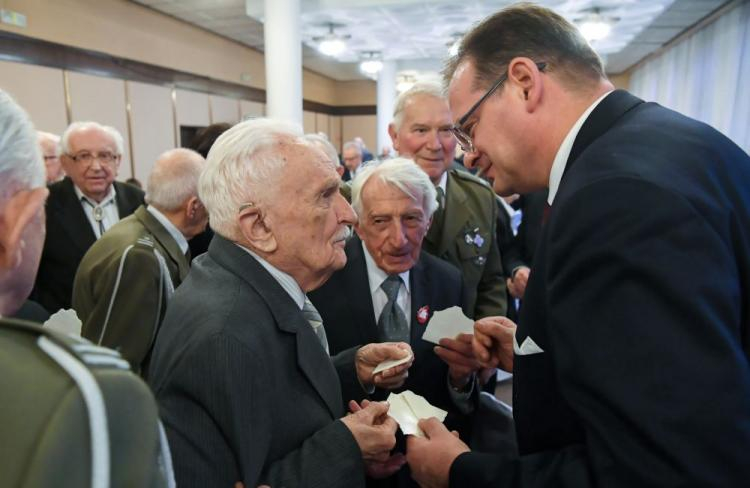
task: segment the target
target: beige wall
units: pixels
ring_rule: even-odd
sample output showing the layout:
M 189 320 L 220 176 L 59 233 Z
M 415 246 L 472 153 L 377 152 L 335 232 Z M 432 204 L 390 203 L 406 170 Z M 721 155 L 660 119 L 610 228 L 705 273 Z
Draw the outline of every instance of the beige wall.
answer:
M 3 0 L 0 4 L 4 8 L 23 13 L 27 18 L 27 28 L 19 28 L 0 23 L 0 29 L 61 44 L 102 52 L 121 57 L 257 88 L 265 89 L 265 71 L 263 54 L 250 48 L 143 6 L 124 0 Z M 303 96 L 309 100 L 330 105 L 366 105 L 375 103 L 375 82 L 339 82 L 307 70 L 303 70 Z M 251 79 L 247 82 L 241 80 L 241 73 L 250 73 Z
M 608 75 L 610 80 L 617 89 L 623 89 L 628 90 L 630 84 L 631 70 L 619 74 L 613 75 Z

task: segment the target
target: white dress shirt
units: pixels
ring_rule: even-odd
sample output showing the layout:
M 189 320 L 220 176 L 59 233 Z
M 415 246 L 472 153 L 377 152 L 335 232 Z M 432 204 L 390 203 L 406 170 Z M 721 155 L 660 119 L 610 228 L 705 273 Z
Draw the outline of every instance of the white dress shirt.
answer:
M 276 268 L 258 255 L 252 251 L 236 243 L 235 243 L 238 247 L 251 255 L 264 267 L 289 295 L 301 311 L 303 308 L 306 296 L 302 289 L 292 276 Z
M 560 184 L 572 147 L 581 128 L 591 113 L 604 98 L 613 91 L 608 91 L 591 104 L 571 128 L 561 144 L 556 154 L 551 170 L 549 180 L 549 186 L 548 205 L 552 205 Z
M 95 216 L 96 208 L 100 208 L 102 225 L 105 231 L 107 230 L 120 220 L 119 212 L 116 203 L 116 191 L 114 185 L 110 185 L 110 190 L 107 196 L 99 203 L 88 197 L 74 184 L 74 191 L 91 225 L 97 239 L 101 237 L 100 226 Z

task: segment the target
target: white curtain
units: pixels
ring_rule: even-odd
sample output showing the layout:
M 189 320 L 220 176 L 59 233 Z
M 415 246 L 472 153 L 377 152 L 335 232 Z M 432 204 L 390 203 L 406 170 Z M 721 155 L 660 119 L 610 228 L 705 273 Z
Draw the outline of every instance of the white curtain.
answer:
M 750 1 L 744 1 L 705 27 L 634 70 L 631 76 L 630 91 L 647 101 L 654 101 L 696 119 L 706 122 L 726 135 L 750 154 Z

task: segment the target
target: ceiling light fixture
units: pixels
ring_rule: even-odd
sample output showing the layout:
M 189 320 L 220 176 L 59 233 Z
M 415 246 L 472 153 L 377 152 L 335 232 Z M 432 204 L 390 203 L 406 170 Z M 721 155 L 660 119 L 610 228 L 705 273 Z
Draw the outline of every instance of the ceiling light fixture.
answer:
M 590 10 L 591 13 L 582 19 L 578 25 L 579 30 L 585 39 L 591 43 L 606 38 L 610 33 L 612 28 L 612 24 L 620 19 L 602 16 L 599 8 L 594 8 Z
M 314 36 L 313 41 L 318 43 L 317 49 L 324 55 L 335 57 L 343 53 L 347 48 L 345 40 L 350 38 L 352 36 L 346 35 L 339 35 L 335 34 L 334 29 L 342 26 L 338 24 L 328 23 L 329 33 L 323 36 L 315 37 Z
M 457 55 L 461 41 L 463 37 L 463 34 L 459 32 L 454 32 L 450 37 L 450 39 L 446 45 L 448 46 L 448 53 L 451 58 Z
M 361 53 L 362 60 L 359 66 L 361 72 L 367 76 L 372 78 L 376 77 L 383 67 L 383 63 L 380 59 L 380 53 L 373 51 L 367 51 Z
M 413 87 L 416 82 L 416 77 L 412 75 L 400 75 L 398 79 L 396 88 L 398 93 L 402 93 L 408 90 Z

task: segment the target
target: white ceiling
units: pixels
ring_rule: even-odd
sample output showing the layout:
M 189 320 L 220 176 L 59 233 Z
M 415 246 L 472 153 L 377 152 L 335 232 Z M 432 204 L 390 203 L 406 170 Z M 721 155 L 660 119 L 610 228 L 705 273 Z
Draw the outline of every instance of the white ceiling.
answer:
M 439 70 L 453 40 L 483 18 L 514 2 L 505 0 L 300 0 L 303 47 L 303 65 L 307 68 L 338 80 L 365 79 L 358 69 L 358 62 L 365 51 L 378 51 L 384 60 L 395 60 L 399 71 L 429 76 Z M 574 22 L 581 20 L 591 9 L 599 8 L 601 15 L 615 20 L 611 33 L 607 38 L 591 44 L 604 59 L 607 72 L 615 74 L 624 71 L 724 4 L 727 0 L 542 0 L 537 2 L 554 10 Z M 263 0 L 132 0 L 144 5 L 262 51 L 263 47 Z M 312 39 L 328 32 L 330 23 L 341 24 L 334 29 L 337 34 L 352 36 L 347 40 L 348 49 L 336 59 L 322 55 L 314 47 L 317 43 Z

